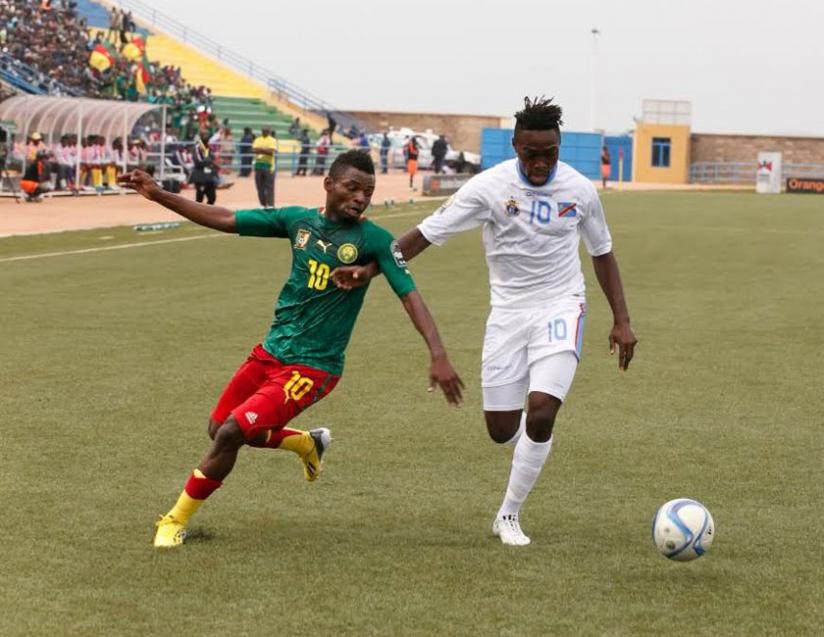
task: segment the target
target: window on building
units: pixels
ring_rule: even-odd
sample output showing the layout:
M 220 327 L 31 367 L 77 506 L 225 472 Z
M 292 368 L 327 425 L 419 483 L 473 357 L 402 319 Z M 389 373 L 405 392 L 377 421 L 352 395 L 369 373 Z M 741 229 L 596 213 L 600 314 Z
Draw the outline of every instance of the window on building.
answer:
M 652 167 L 670 167 L 671 138 L 654 137 L 652 140 Z

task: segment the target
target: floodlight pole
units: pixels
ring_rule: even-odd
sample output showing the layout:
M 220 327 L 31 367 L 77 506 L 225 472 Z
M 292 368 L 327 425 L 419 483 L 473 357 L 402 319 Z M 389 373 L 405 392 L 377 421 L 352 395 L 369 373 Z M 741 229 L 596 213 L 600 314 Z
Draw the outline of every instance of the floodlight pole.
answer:
M 590 112 L 591 128 L 593 132 L 597 131 L 596 110 L 596 103 L 597 99 L 596 88 L 597 67 L 598 59 L 598 39 L 600 35 L 600 30 L 594 27 L 591 29 L 592 41 L 591 68 L 590 79 Z

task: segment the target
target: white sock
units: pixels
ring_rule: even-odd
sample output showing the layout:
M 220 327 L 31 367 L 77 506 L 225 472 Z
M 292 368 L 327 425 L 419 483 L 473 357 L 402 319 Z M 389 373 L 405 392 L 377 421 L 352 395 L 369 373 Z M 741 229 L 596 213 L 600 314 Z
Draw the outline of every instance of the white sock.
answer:
M 537 442 L 530 440 L 528 433 L 520 436 L 514 450 L 511 471 L 507 490 L 502 504 L 497 514 L 499 518 L 508 515 L 517 515 L 524 501 L 533 488 L 550 453 L 552 444 L 552 438 L 546 442 Z
M 524 410 L 521 417 L 519 426 L 516 432 L 511 439 L 502 444 L 508 446 L 515 446 L 525 430 L 526 424 L 526 413 Z

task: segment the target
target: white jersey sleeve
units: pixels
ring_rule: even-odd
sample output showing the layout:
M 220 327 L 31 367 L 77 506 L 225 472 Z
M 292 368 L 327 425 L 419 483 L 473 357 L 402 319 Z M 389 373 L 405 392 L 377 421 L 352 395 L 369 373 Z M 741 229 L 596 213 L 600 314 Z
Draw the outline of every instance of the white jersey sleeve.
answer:
M 482 192 L 482 181 L 476 177 L 465 184 L 437 210 L 418 225 L 418 229 L 429 242 L 437 246 L 441 246 L 453 235 L 477 227 L 491 219 L 492 211 Z
M 590 256 L 599 256 L 609 253 L 612 249 L 612 239 L 607 225 L 603 208 L 596 189 L 590 184 L 586 191 L 587 199 L 585 203 L 585 214 L 579 226 L 580 235 Z

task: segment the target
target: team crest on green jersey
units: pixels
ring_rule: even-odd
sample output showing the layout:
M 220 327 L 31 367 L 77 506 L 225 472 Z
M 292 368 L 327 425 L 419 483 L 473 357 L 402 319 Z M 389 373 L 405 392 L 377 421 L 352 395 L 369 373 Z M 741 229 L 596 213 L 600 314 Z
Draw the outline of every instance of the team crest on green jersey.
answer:
M 294 248 L 303 250 L 305 249 L 311 235 L 311 231 L 303 229 L 299 229 L 297 233 Z
M 358 251 L 356 246 L 350 243 L 345 243 L 338 248 L 337 253 L 337 258 L 343 263 L 348 265 L 354 262 L 358 257 Z

